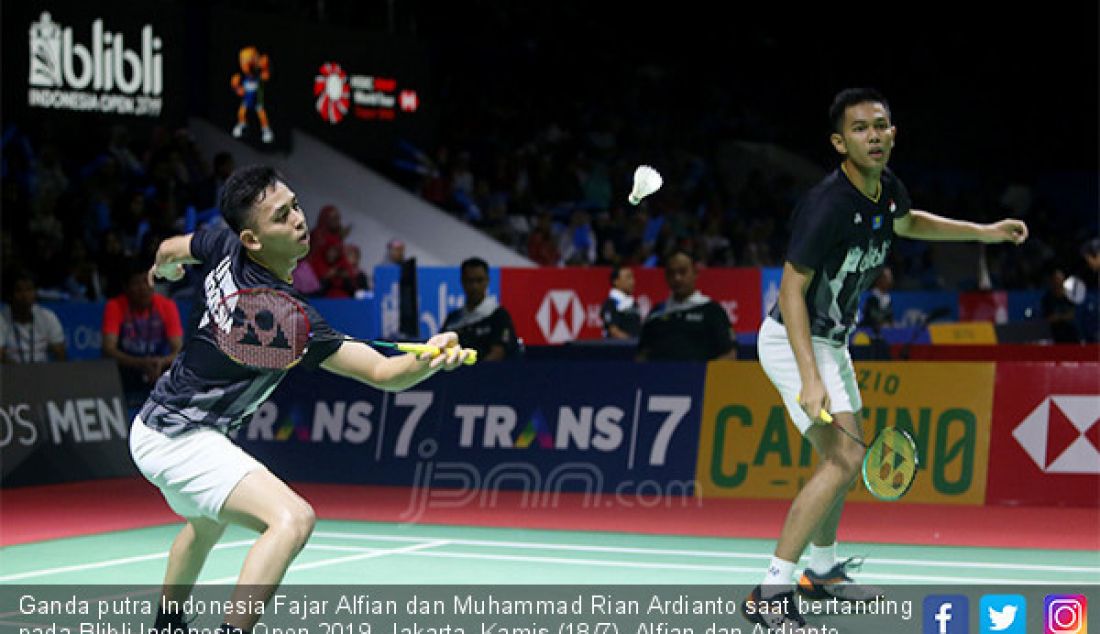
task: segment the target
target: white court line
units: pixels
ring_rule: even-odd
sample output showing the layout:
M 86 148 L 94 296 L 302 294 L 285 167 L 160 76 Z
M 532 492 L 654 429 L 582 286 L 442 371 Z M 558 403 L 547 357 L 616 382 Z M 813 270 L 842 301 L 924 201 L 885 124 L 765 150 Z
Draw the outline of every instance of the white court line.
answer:
M 168 551 L 162 552 L 88 563 L 28 571 L 10 575 L 0 576 L 0 582 L 5 582 L 60 573 L 96 569 L 164 558 L 168 557 Z M 213 548 L 216 550 L 232 548 L 251 544 L 256 540 L 241 540 L 218 544 Z
M 452 544 L 465 545 L 548 550 L 563 550 L 581 552 L 597 552 L 654 555 L 689 556 L 771 561 L 771 555 L 730 551 L 666 549 L 530 542 L 458 539 L 449 539 Z M 927 567 L 993 569 L 1091 573 L 1100 575 L 1100 567 L 1044 565 L 1040 564 L 1018 564 L 995 562 L 966 562 L 900 559 L 871 557 L 865 565 L 886 564 Z M 317 531 L 312 535 L 320 537 L 375 541 L 422 541 L 427 538 L 396 535 L 373 535 L 341 532 Z
M 481 553 L 446 552 L 414 552 L 410 551 L 402 554 L 423 557 L 527 562 L 534 563 L 604 567 L 728 572 L 759 573 L 760 567 L 747 567 L 647 562 L 634 562 L 571 558 L 543 557 L 512 555 L 497 555 Z M 937 576 L 869 573 L 860 573 L 861 577 L 872 579 L 914 582 L 953 583 L 958 584 L 994 584 L 1047 585 L 1064 584 L 1066 580 L 1044 580 Z M 315 550 L 334 550 L 343 552 L 356 549 L 353 547 L 312 544 L 306 546 Z M 363 549 L 373 553 L 374 549 Z
M 288 568 L 287 572 L 311 569 L 325 566 L 398 554 L 413 554 L 417 551 L 432 548 L 450 543 L 449 540 L 435 540 L 429 542 L 391 549 L 360 549 L 359 554 L 292 565 Z M 207 585 L 213 585 L 235 583 L 239 577 L 235 576 L 201 582 Z M 310 548 L 308 542 L 306 547 Z

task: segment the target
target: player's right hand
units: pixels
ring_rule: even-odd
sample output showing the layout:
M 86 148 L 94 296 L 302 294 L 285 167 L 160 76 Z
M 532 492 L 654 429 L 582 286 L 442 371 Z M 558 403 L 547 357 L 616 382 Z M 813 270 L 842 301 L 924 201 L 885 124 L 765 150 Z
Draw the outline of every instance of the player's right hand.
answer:
M 801 393 L 799 396 L 799 404 L 810 420 L 818 423 L 823 422 L 821 416 L 821 411 L 830 411 L 830 404 L 828 394 L 823 383 L 818 379 L 804 385 Z

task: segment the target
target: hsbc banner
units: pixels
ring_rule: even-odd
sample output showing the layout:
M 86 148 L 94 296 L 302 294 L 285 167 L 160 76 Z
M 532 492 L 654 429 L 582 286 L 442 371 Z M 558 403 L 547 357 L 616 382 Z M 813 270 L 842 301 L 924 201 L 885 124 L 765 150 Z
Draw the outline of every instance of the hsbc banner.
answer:
M 600 309 L 610 290 L 610 269 L 605 266 L 580 269 L 556 268 L 504 268 L 501 272 L 501 303 L 512 315 L 518 335 L 529 345 L 563 344 L 571 341 L 602 338 L 602 323 Z M 696 288 L 721 305 L 729 317 L 734 330 L 738 332 L 752 332 L 759 328 L 762 316 L 761 271 L 756 268 L 712 268 L 699 270 Z M 663 270 L 655 268 L 635 268 L 635 297 L 644 316 L 657 304 L 667 299 L 669 293 Z
M 99 478 L 130 476 L 138 473 L 130 457 L 127 440 L 130 424 L 125 406 L 117 367 L 113 361 L 98 361 L 5 365 L 0 371 L 0 461 L 3 487 L 57 483 Z
M 1100 363 L 997 363 L 995 401 L 991 446 L 988 502 L 993 504 L 1100 507 Z
M 183 120 L 183 74 L 184 44 L 182 10 L 171 2 L 146 5 L 108 1 L 92 3 L 56 0 L 4 4 L 4 39 L 5 109 L 21 118 L 62 117 L 86 125 L 89 116 L 106 117 L 133 124 Z
M 239 444 L 284 478 L 301 481 L 406 485 L 432 489 L 521 489 L 535 496 L 564 490 L 593 492 L 635 492 L 655 496 L 692 494 L 705 365 L 701 364 L 641 364 L 610 362 L 595 365 L 547 362 L 535 364 L 504 363 L 482 364 L 439 375 L 407 391 L 388 394 L 324 372 L 294 371 L 235 436 Z

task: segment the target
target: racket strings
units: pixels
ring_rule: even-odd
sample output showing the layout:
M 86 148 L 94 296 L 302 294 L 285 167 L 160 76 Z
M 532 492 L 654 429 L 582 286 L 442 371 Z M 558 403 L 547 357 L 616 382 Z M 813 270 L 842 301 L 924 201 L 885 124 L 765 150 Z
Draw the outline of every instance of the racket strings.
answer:
M 250 292 L 242 292 L 232 297 L 232 305 L 229 309 L 230 318 L 228 328 L 215 327 L 216 337 L 219 348 L 235 361 L 244 365 L 263 370 L 284 370 L 296 364 L 305 353 L 309 337 L 309 323 L 304 311 L 293 298 L 278 291 L 269 289 L 260 289 Z

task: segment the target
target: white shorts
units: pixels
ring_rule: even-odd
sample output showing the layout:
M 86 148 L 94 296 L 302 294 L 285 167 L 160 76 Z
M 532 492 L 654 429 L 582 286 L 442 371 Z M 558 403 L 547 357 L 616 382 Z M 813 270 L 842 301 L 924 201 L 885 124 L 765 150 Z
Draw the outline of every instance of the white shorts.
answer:
M 804 434 L 813 423 L 800 406 L 798 399 L 801 389 L 801 380 L 795 357 L 788 338 L 785 326 L 767 316 L 760 327 L 757 343 L 758 357 L 765 372 L 780 393 L 789 414 L 796 427 Z M 863 407 L 850 354 L 846 346 L 840 346 L 825 339 L 813 338 L 812 344 L 818 370 L 829 397 L 831 412 L 859 412 Z
M 139 417 L 135 417 L 130 434 L 130 449 L 134 462 L 145 477 L 159 488 L 173 511 L 185 518 L 203 517 L 219 521 L 219 514 L 231 492 L 248 473 L 256 469 L 266 469 L 263 465 L 232 442 L 223 434 L 213 429 L 200 429 L 175 437 L 169 437 L 145 425 Z

